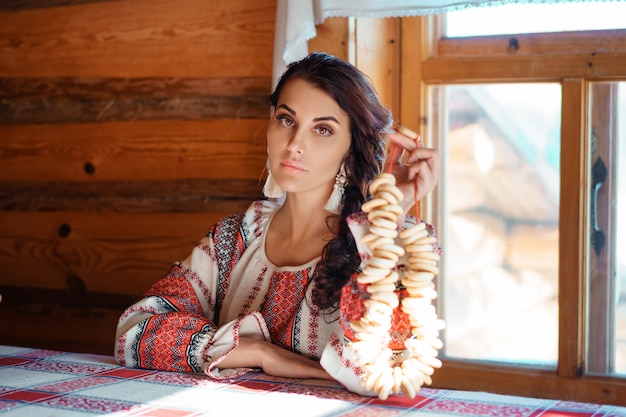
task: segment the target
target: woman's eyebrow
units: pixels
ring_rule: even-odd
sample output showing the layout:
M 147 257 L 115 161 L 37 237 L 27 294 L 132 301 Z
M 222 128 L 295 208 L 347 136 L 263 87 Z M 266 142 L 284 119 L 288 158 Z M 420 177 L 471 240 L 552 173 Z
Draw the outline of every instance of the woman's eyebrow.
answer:
M 333 121 L 339 125 L 341 124 L 339 122 L 335 117 L 331 116 L 324 116 L 326 117 L 322 117 L 314 118 L 313 121 L 315 122 L 322 121 L 326 121 L 328 120 Z
M 313 119 L 314 122 L 323 121 L 333 121 L 339 125 L 340 125 L 339 121 L 333 116 L 325 116 L 321 117 L 318 117 Z M 287 105 L 283 103 L 278 106 L 278 108 L 282 108 L 294 116 L 296 116 L 296 112 L 288 106 Z
M 283 103 L 278 106 L 278 108 L 283 108 L 287 111 L 294 116 L 296 116 L 296 112 L 285 104 Z

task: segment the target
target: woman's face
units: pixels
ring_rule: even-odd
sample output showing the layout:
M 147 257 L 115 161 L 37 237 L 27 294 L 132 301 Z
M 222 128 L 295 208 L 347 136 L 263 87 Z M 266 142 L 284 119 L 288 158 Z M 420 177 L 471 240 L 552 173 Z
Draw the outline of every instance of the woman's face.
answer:
M 349 151 L 351 142 L 350 121 L 348 116 L 330 95 L 306 81 L 299 79 L 292 79 L 286 83 L 281 92 L 274 112 L 268 124 L 267 139 L 270 171 L 278 185 L 287 192 L 304 192 L 319 191 L 327 199 L 342 162 Z

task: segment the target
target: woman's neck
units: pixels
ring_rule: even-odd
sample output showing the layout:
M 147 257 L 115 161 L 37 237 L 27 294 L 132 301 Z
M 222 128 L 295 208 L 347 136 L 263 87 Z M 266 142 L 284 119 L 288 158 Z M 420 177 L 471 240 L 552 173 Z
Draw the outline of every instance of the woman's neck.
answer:
M 315 203 L 304 198 L 293 198 L 296 196 L 289 196 L 283 205 L 275 214 L 269 226 L 266 241 L 266 254 L 274 264 L 281 266 L 292 265 L 301 265 L 321 256 L 323 248 L 337 233 L 332 231 L 337 229 L 337 219 L 329 217 L 330 213 L 323 208 L 319 202 Z

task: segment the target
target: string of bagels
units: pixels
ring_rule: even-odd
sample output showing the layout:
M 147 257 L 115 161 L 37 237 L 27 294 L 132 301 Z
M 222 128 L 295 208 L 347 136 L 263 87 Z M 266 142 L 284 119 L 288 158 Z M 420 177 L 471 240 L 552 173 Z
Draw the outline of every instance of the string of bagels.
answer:
M 393 394 L 402 394 L 410 399 L 414 398 L 424 384 L 432 384 L 431 376 L 442 364 L 437 355 L 443 344 L 439 337 L 439 331 L 445 327 L 444 321 L 438 318 L 433 301 L 437 296 L 433 280 L 438 273 L 439 254 L 434 251 L 435 238 L 430 236 L 423 221 L 398 232 L 397 222 L 403 211 L 399 204 L 403 198 L 403 194 L 397 186 L 395 177 L 391 172 L 395 147 L 394 143 L 388 171 L 380 174 L 372 181 L 369 188 L 372 198 L 362 204 L 362 211 L 367 214 L 370 225 L 369 232 L 363 236 L 362 243 L 372 251 L 356 280 L 365 286 L 370 298 L 364 301 L 365 310 L 361 318 L 349 322 L 354 336 L 347 346 L 353 351 L 356 365 L 362 368 L 361 385 L 369 391 L 375 391 L 383 401 Z M 408 316 L 411 328 L 411 336 L 404 341 L 404 351 L 395 353 L 389 346 L 393 312 L 399 308 Z M 396 130 L 417 141 L 418 135 L 405 127 L 397 126 Z M 417 181 L 415 181 L 415 208 L 417 217 Z M 405 295 L 400 301 L 398 289 L 406 289 Z

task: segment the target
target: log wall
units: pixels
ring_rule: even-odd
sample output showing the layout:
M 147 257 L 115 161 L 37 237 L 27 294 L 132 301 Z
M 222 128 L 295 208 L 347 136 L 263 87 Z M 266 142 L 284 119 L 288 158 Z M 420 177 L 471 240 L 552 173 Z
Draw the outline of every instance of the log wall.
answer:
M 0 3 L 0 295 L 0 343 L 111 354 L 117 316 L 168 270 L 171 263 L 183 259 L 218 217 L 245 209 L 253 199 L 260 198 L 265 157 L 265 125 L 269 111 L 265 101 L 271 87 L 275 0 L 131 0 L 125 1 L 65 0 L 16 0 Z

